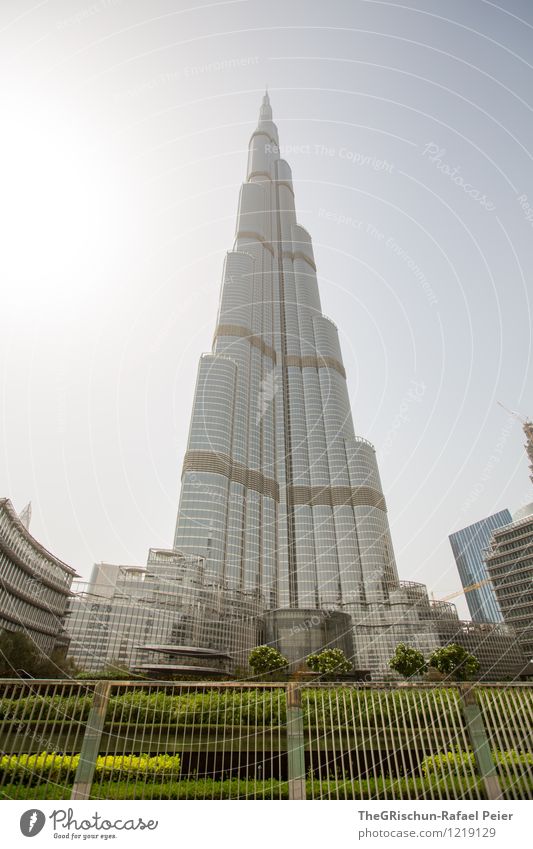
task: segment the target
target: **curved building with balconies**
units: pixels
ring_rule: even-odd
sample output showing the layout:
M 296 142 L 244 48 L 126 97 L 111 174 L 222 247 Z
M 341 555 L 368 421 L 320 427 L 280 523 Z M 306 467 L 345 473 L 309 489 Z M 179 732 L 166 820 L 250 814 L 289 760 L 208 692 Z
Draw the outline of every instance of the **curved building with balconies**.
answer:
M 64 625 L 64 619 L 68 600 L 71 594 L 71 585 L 76 574 L 75 570 L 53 555 L 33 537 L 6 497 L 0 500 L 0 629 L 25 633 L 42 653 L 49 655 L 55 648 L 67 645 L 68 641 Z

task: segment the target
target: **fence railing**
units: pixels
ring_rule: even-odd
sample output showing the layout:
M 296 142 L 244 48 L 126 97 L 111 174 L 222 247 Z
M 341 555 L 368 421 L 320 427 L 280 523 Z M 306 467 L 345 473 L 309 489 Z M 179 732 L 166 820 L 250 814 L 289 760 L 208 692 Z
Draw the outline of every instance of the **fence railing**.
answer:
M 0 791 L 4 798 L 19 799 L 307 799 L 533 799 L 533 684 L 456 685 L 313 684 L 294 682 L 288 684 L 6 680 L 0 681 Z

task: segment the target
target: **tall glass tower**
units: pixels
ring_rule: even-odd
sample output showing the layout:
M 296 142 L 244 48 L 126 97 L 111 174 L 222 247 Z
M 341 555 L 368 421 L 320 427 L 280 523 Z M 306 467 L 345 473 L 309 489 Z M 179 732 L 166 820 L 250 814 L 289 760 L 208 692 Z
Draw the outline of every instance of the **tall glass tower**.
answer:
M 257 127 L 250 139 L 246 179 L 241 188 L 234 246 L 226 256 L 212 352 L 200 358 L 187 450 L 183 465 L 181 496 L 174 545 L 181 552 L 205 556 L 208 575 L 229 589 L 259 594 L 266 609 L 283 608 L 329 609 L 342 607 L 356 617 L 358 609 L 387 601 L 389 586 L 399 584 L 387 516 L 373 445 L 355 434 L 336 324 L 322 314 L 311 236 L 297 221 L 291 169 L 281 157 L 269 97 L 264 95 Z
M 465 596 L 472 620 L 479 623 L 503 621 L 502 612 L 487 570 L 485 558 L 494 531 L 506 526 L 512 522 L 512 516 L 507 508 L 449 535 L 449 539 L 463 587 L 468 590 Z
M 358 672 L 390 678 L 389 661 L 399 641 L 418 647 L 427 656 L 439 646 L 456 641 L 480 658 L 482 675 L 514 675 L 524 662 L 514 638 L 503 626 L 460 622 L 454 604 L 430 600 L 425 585 L 410 581 L 399 581 L 374 449 L 366 439 L 355 435 L 336 325 L 322 314 L 311 237 L 297 222 L 290 166 L 281 158 L 269 98 L 264 96 L 257 127 L 250 139 L 246 179 L 240 193 L 234 246 L 225 259 L 212 351 L 200 358 L 187 448 L 183 463 L 181 495 L 173 549 L 150 549 L 146 569 L 108 566 L 103 571 L 116 574 L 103 596 L 96 578 L 72 600 L 68 623 L 75 659 L 97 670 L 118 652 L 122 663 L 155 675 L 202 671 L 216 660 L 230 672 L 247 667 L 250 649 L 263 642 L 282 650 L 292 669 L 298 669 L 308 655 L 329 646 L 343 649 Z M 92 662 L 86 654 L 97 633 L 99 642 Z

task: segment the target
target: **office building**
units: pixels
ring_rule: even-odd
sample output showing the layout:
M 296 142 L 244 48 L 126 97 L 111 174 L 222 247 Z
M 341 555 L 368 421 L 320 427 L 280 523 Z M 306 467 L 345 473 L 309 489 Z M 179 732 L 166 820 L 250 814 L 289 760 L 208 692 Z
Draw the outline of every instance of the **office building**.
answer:
M 503 614 L 505 623 L 515 630 L 527 660 L 533 660 L 533 504 L 529 504 L 514 515 L 512 523 L 494 531 L 486 556 L 487 571 L 494 586 L 496 596 Z
M 482 623 L 501 622 L 503 618 L 494 590 L 486 569 L 484 555 L 489 543 L 493 531 L 510 523 L 512 519 L 509 510 L 505 509 L 470 525 L 450 535 L 449 540 L 464 590 L 467 603 L 472 621 Z

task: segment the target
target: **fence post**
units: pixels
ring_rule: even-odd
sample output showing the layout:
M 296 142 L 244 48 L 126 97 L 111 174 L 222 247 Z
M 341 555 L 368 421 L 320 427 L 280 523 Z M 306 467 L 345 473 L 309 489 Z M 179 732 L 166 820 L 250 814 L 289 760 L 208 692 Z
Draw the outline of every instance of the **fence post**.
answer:
M 102 734 L 104 726 L 107 707 L 111 690 L 111 683 L 107 681 L 98 681 L 95 687 L 93 702 L 91 707 L 81 748 L 80 757 L 71 794 L 71 800 L 89 799 L 97 760 L 99 752 Z
M 493 761 L 488 738 L 486 732 L 481 711 L 476 698 L 474 685 L 464 683 L 459 689 L 463 713 L 469 738 L 471 743 L 478 772 L 482 779 L 488 799 L 499 799 L 503 797 L 495 765 Z
M 303 715 L 301 704 L 301 690 L 297 683 L 291 682 L 287 684 L 286 696 L 287 700 L 287 743 L 289 799 L 306 800 L 305 765 L 305 753 Z

